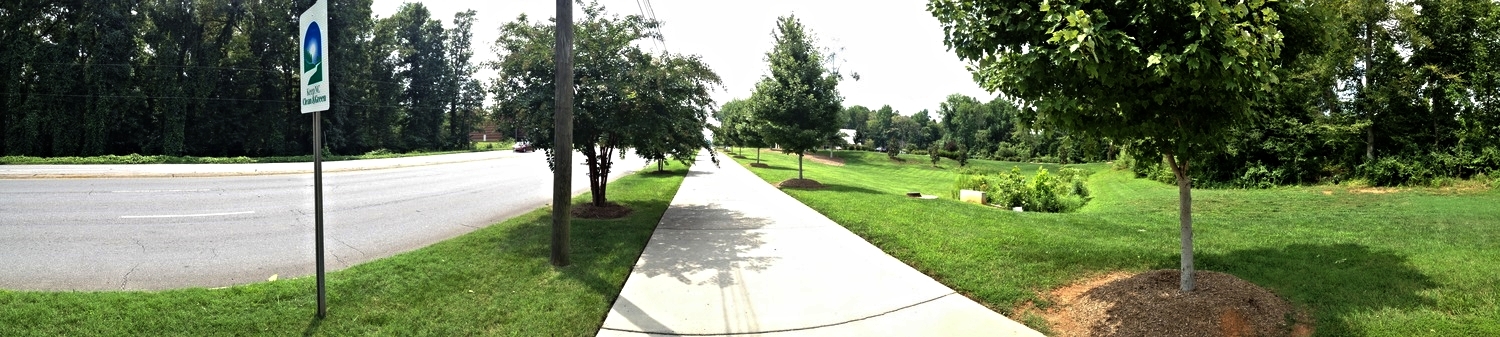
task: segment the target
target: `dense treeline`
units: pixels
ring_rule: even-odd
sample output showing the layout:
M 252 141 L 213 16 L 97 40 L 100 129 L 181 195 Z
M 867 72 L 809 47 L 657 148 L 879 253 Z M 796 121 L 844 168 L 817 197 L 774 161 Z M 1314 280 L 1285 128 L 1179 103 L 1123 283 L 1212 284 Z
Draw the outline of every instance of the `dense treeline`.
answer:
M 1234 128 L 1220 146 L 1190 171 L 1199 184 L 1258 187 L 1363 178 L 1376 185 L 1440 183 L 1450 178 L 1466 178 L 1500 169 L 1500 67 L 1500 2 L 1489 0 L 1422 0 L 1403 3 L 1365 0 L 1315 1 L 1306 6 L 1285 8 L 1284 18 L 1319 18 L 1323 20 L 1282 20 L 1283 32 L 1312 32 L 1324 35 L 1288 36 L 1283 55 L 1304 55 L 1299 59 L 1283 59 L 1283 66 L 1290 75 L 1260 103 L 1261 115 L 1254 123 Z M 1136 155 L 1138 172 L 1152 174 L 1157 154 Z M 1321 25 L 1312 29 L 1294 27 L 1298 25 Z
M 844 107 L 839 118 L 841 128 L 855 130 L 853 148 L 880 151 L 924 154 L 936 149 L 942 156 L 1029 162 L 1072 163 L 1107 160 L 1116 152 L 1107 139 L 1078 137 L 1042 123 L 1032 111 L 1020 108 L 1011 102 L 999 97 L 986 103 L 962 94 L 953 94 L 940 104 L 936 113 L 924 109 L 908 116 L 886 105 L 874 110 L 858 105 Z
M 314 1 L 203 1 L 181 0 L 131 1 L 74 1 L 10 1 L 0 4 L 0 63 L 5 64 L 0 73 L 0 155 L 63 156 L 137 153 L 206 156 L 258 156 L 310 154 L 311 118 L 297 109 L 297 16 Z M 467 146 L 467 136 L 480 116 L 485 92 L 475 78 L 469 44 L 474 11 L 458 13 L 453 19 L 454 29 L 446 29 L 422 4 L 406 4 L 391 18 L 372 18 L 369 0 L 330 0 L 330 55 L 333 107 L 325 116 L 325 146 L 334 153 L 355 154 L 375 150 L 451 149 Z

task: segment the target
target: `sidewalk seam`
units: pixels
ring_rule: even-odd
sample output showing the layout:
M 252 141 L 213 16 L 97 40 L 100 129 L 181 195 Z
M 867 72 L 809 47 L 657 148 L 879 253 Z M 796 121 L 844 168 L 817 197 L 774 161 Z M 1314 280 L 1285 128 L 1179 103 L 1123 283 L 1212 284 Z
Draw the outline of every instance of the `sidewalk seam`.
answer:
M 657 335 L 684 336 L 725 336 L 766 334 L 812 330 L 841 325 L 882 316 L 938 300 L 951 295 L 957 295 L 956 291 L 950 291 L 948 293 L 912 304 L 880 313 L 864 317 L 839 322 L 800 328 L 796 328 L 772 330 L 749 332 L 702 333 L 651 332 L 621 329 L 606 327 L 601 326 L 600 330 L 608 330 L 621 332 Z

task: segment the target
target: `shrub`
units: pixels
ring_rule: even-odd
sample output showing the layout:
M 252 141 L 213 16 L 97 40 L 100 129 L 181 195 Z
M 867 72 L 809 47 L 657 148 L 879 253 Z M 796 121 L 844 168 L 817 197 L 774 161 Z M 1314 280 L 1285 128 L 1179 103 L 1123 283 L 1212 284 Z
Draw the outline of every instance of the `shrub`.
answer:
M 1039 169 L 1037 174 L 1028 180 L 1021 173 L 1019 167 L 1014 167 L 1008 172 L 995 173 L 991 177 L 977 170 L 962 170 L 963 173 L 955 182 L 952 194 L 956 200 L 961 189 L 977 190 L 986 192 L 986 202 L 1007 208 L 1020 207 L 1028 211 L 1045 212 L 1066 212 L 1075 210 L 1081 207 L 1090 199 L 1085 180 L 1091 172 L 1075 168 L 1064 168 L 1054 175 L 1043 169 Z
M 1422 161 L 1409 158 L 1402 158 L 1394 156 L 1387 156 L 1370 163 L 1362 164 L 1357 169 L 1373 186 L 1423 185 L 1429 183 L 1435 174 Z
M 1129 148 L 1130 147 L 1122 147 L 1115 161 L 1111 166 L 1112 169 L 1117 171 L 1130 170 L 1136 165 L 1136 161 Z
M 1028 209 L 1034 208 L 1035 203 L 1031 189 L 1029 189 L 1023 176 L 1021 175 L 1018 167 L 1013 167 L 1010 172 L 998 174 L 993 184 L 995 188 L 990 193 L 993 197 L 994 203 L 1007 207 L 1022 207 Z
M 939 162 L 941 158 L 940 147 L 935 141 L 928 150 L 928 155 L 933 166 L 936 166 Z
M 964 167 L 968 163 L 969 155 L 967 147 L 963 144 L 959 144 L 958 146 L 955 160 L 957 160 L 960 167 Z

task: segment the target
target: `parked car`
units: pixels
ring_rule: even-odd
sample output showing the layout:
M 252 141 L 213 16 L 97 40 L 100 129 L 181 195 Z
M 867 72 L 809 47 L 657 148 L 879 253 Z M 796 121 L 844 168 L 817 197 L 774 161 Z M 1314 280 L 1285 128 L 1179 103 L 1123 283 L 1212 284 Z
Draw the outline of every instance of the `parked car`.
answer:
M 513 146 L 513 151 L 519 153 L 531 152 L 535 148 L 528 142 L 516 142 Z

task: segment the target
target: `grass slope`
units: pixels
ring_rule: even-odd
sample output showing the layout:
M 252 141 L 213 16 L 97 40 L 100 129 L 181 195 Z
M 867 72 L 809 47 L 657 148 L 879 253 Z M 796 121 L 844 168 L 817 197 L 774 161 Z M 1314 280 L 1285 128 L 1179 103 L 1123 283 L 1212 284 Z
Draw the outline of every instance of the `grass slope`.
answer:
M 642 173 L 624 177 L 610 184 L 610 199 L 636 210 L 625 219 L 598 221 L 574 219 L 572 226 L 572 266 L 556 269 L 549 264 L 550 208 L 545 208 L 424 248 L 328 274 L 329 317 L 315 321 L 314 278 L 308 277 L 216 289 L 186 289 L 155 292 L 24 292 L 0 291 L 0 336 L 115 335 L 488 335 L 593 336 L 687 171 L 681 164 L 671 164 L 672 174 Z M 584 203 L 589 197 L 586 193 L 573 202 Z
M 1469 191 L 1411 189 L 1389 194 L 1360 193 L 1341 186 L 1310 186 L 1255 190 L 1194 190 L 1194 209 L 1197 269 L 1229 273 L 1267 288 L 1314 315 L 1316 335 L 1425 336 L 1500 336 L 1500 205 L 1500 191 Z M 1111 171 L 1101 164 L 1085 165 L 1097 172 L 1089 182 L 1094 199 L 1080 211 L 1066 214 L 1020 213 L 944 200 L 918 200 L 899 195 L 910 190 L 944 196 L 956 176 L 955 163 L 945 159 L 940 170 L 929 167 L 925 157 L 903 156 L 907 162 L 895 162 L 878 153 L 845 152 L 846 166 L 836 167 L 806 161 L 806 177 L 831 186 L 822 190 L 784 190 L 791 195 L 921 271 L 1004 314 L 1026 301 L 1049 305 L 1039 293 L 1087 277 L 1117 270 L 1175 269 L 1178 263 L 1177 192 L 1175 186 L 1130 177 L 1127 172 Z M 769 183 L 796 177 L 796 157 L 767 151 L 762 158 L 771 168 L 749 168 Z M 971 166 L 1003 170 L 1015 165 L 1033 171 L 1037 165 L 973 160 Z

